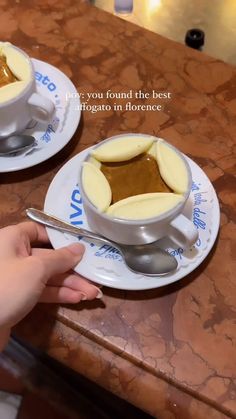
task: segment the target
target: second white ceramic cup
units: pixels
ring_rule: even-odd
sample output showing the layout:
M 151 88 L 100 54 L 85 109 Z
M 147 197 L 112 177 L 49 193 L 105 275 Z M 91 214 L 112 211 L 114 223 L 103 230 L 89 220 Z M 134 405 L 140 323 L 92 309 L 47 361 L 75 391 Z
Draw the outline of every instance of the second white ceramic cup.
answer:
M 50 120 L 55 110 L 54 103 L 49 99 L 36 92 L 36 84 L 34 76 L 34 71 L 32 63 L 28 55 L 18 48 L 12 45 L 12 48 L 14 48 L 24 56 L 28 63 L 30 70 L 30 78 L 24 89 L 18 94 L 9 100 L 0 103 L 0 140 L 13 134 L 18 133 L 24 130 L 31 120 L 35 120 L 43 122 L 51 121 Z

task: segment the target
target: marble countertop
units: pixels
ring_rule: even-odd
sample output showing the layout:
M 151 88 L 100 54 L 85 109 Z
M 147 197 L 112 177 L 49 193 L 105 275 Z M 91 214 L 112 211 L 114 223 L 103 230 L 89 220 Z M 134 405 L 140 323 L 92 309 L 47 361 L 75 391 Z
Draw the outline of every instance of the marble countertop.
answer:
M 1 173 L 0 204 L 1 226 L 25 219 L 26 207 L 42 207 L 48 186 L 60 167 L 71 157 L 87 147 L 109 136 L 124 132 L 139 132 L 157 135 L 167 140 L 193 159 L 205 172 L 212 182 L 219 198 L 221 213 L 221 224 L 219 236 L 210 254 L 196 270 L 180 281 L 167 287 L 141 292 L 128 292 L 104 288 L 104 301 L 84 302 L 75 307 L 60 307 L 39 305 L 14 331 L 18 336 L 49 353 L 53 357 L 154 416 L 163 419 L 175 418 L 188 419 L 236 417 L 236 294 L 235 263 L 233 259 L 233 241 L 236 235 L 234 220 L 235 188 L 236 82 L 236 68 L 155 34 L 86 4 L 69 0 L 22 1 L 9 4 L 6 0 L 2 0 L 0 19 L 1 40 L 8 40 L 22 48 L 32 56 L 48 62 L 62 70 L 85 96 L 88 92 L 124 91 L 171 91 L 171 99 L 166 101 L 161 111 L 117 111 L 113 109 L 114 100 L 108 98 L 103 102 L 112 106 L 111 110 L 94 113 L 84 111 L 78 130 L 68 145 L 51 159 L 33 168 L 11 173 Z

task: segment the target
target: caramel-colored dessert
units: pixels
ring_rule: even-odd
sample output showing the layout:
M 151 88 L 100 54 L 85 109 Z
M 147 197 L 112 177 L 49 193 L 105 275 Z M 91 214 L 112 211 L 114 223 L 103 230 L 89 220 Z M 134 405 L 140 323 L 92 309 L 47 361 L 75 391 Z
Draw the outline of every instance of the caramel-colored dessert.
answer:
M 161 177 L 157 163 L 157 162 L 152 155 L 144 153 L 127 161 L 121 162 L 103 162 L 100 169 L 104 174 L 110 185 L 112 193 L 112 204 L 128 197 L 146 193 L 161 192 L 173 192 L 166 184 Z
M 0 87 L 2 87 L 11 83 L 13 83 L 18 80 L 12 72 L 8 66 L 6 62 L 6 58 L 4 56 L 0 56 Z
M 31 65 L 29 59 L 23 53 L 8 42 L 0 42 L 0 104 L 4 103 L 14 98 L 20 94 L 25 88 L 29 82 L 32 78 L 32 74 Z
M 132 220 L 152 218 L 169 211 L 184 200 L 184 196 L 188 189 L 190 181 L 186 164 L 180 154 L 162 140 L 156 139 L 149 136 L 121 136 L 111 140 L 103 142 L 100 146 L 94 148 L 91 153 L 87 161 L 83 163 L 82 176 L 82 182 L 83 188 L 90 202 L 101 212 L 103 212 L 112 217 Z

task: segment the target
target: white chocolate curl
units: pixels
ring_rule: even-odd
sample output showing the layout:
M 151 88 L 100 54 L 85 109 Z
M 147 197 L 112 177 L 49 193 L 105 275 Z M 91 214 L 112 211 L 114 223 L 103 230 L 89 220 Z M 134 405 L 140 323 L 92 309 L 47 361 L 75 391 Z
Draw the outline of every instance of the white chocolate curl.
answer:
M 112 197 L 111 190 L 110 186 L 106 178 L 99 168 L 93 164 L 88 162 L 83 162 L 82 182 L 84 190 L 90 201 L 98 210 L 102 212 L 106 211 L 109 206 L 111 202 Z
M 134 220 L 151 218 L 160 215 L 165 212 L 171 209 L 179 203 L 183 201 L 183 196 L 177 194 L 169 193 L 160 193 L 152 193 L 142 194 L 123 199 L 110 206 L 107 210 L 107 214 L 117 218 L 128 219 Z
M 137 137 L 131 136 L 133 137 L 121 137 L 114 140 L 106 142 L 99 147 L 95 148 L 91 153 L 93 157 L 102 162 L 117 162 L 126 161 L 131 159 L 143 153 L 148 150 L 151 146 L 154 140 L 150 138 L 141 137 Z

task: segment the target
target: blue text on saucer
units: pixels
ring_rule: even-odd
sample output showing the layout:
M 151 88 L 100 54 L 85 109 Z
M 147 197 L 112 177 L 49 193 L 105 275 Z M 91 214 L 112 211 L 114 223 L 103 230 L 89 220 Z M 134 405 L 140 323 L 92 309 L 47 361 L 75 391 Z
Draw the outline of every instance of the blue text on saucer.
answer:
M 36 81 L 47 87 L 47 89 L 51 92 L 55 91 L 57 87 L 56 87 L 55 83 L 52 82 L 48 76 L 49 75 L 45 75 L 37 71 L 35 73 L 35 77 Z
M 70 207 L 71 211 L 69 216 L 70 222 L 73 225 L 83 225 L 82 214 L 83 216 L 83 208 L 82 199 L 80 193 L 80 191 L 78 185 L 73 189 L 73 190 L 71 194 L 70 201 Z

